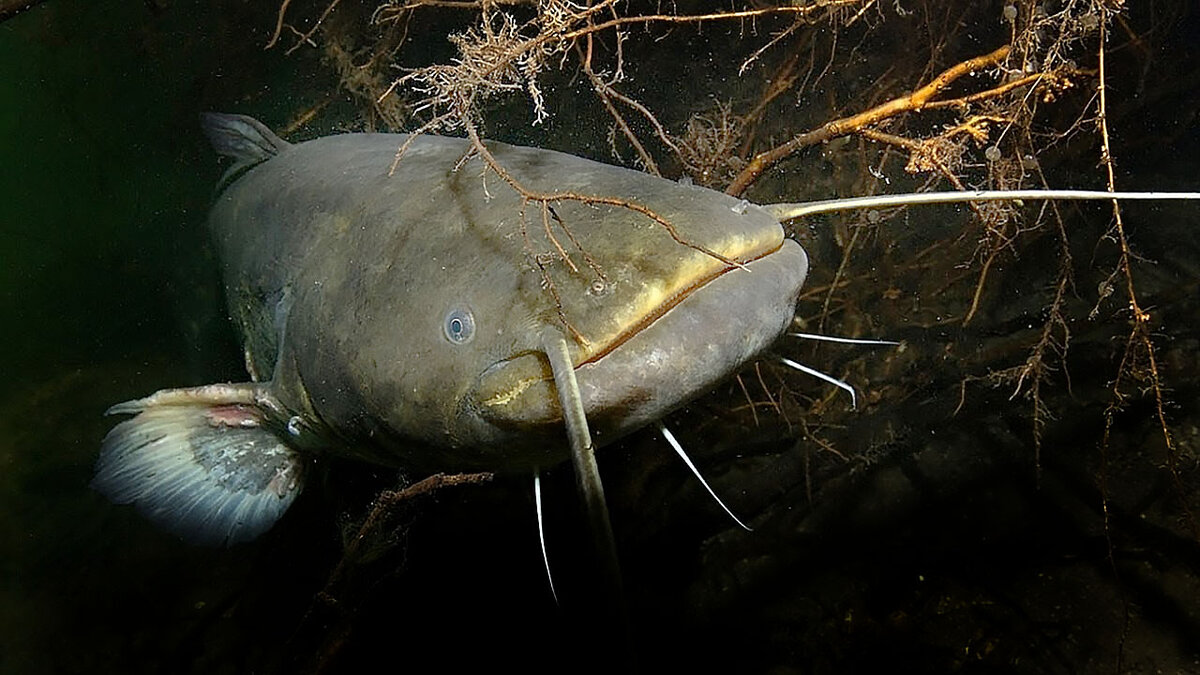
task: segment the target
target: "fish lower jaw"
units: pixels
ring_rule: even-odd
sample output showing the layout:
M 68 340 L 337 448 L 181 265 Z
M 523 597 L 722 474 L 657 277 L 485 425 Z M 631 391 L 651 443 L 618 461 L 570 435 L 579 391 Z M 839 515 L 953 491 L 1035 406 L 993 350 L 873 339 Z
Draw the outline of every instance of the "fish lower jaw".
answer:
M 627 434 L 702 395 L 770 346 L 791 325 L 796 299 L 807 273 L 807 258 L 800 246 L 789 241 L 778 251 L 719 277 L 694 291 L 612 351 L 575 367 L 584 409 L 599 446 Z M 492 366 L 481 378 L 473 406 L 485 423 L 510 432 L 549 431 L 561 426 L 562 416 L 552 376 L 544 354 L 529 352 Z
M 493 394 L 479 403 L 487 409 L 492 409 L 501 408 L 520 398 L 523 393 L 539 382 L 544 381 L 544 378 L 531 378 L 519 379 L 511 388 L 500 391 Z

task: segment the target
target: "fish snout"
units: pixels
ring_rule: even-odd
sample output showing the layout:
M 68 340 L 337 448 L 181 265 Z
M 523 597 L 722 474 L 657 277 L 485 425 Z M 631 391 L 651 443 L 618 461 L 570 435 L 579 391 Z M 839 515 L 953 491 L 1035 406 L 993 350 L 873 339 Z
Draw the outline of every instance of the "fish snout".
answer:
M 770 346 L 791 324 L 798 295 L 806 276 L 809 261 L 800 244 L 786 239 L 777 250 L 740 268 L 733 268 L 691 291 L 687 296 L 614 347 L 599 351 L 601 355 L 574 365 L 584 408 L 597 445 L 603 445 L 658 419 L 710 390 Z M 484 421 L 504 431 L 513 443 L 539 428 L 549 431 L 562 428 L 562 416 L 549 362 L 542 352 L 528 351 L 493 364 L 480 377 L 468 403 Z

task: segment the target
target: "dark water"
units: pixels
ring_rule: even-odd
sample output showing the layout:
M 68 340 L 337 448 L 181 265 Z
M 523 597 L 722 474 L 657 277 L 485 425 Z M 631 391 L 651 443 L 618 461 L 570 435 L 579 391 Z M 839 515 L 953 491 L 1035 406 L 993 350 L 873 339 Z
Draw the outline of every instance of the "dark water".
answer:
M 196 116 L 204 110 L 243 111 L 278 125 L 335 90 L 336 82 L 314 51 L 263 51 L 275 9 L 232 2 L 101 3 L 50 0 L 0 25 L 0 375 L 0 673 L 359 671 L 374 663 L 424 673 L 507 667 L 538 672 L 586 671 L 609 644 L 584 632 L 586 609 L 569 601 L 591 583 L 569 473 L 561 468 L 547 478 L 551 540 L 567 601 L 557 609 L 544 584 L 527 480 L 502 478 L 488 486 L 447 491 L 395 516 L 377 555 L 333 579 L 344 532 L 367 511 L 374 492 L 401 480 L 384 470 L 337 466 L 260 542 L 227 550 L 191 549 L 87 489 L 109 406 L 160 388 L 245 379 L 202 224 L 220 168 L 199 134 Z M 1085 318 L 1113 261 L 1105 207 L 1083 207 L 1076 213 L 1069 374 L 1052 377 L 1040 467 L 1034 460 L 1029 402 L 1005 387 L 970 384 L 966 404 L 957 412 L 963 377 L 1022 362 L 1058 257 L 1050 238 L 1006 264 L 981 318 L 967 331 L 940 319 L 962 311 L 963 287 L 941 296 L 958 262 L 915 272 L 886 255 L 863 267 L 854 303 L 873 319 L 868 333 L 905 340 L 903 350 L 780 349 L 852 380 L 868 400 L 857 415 L 818 384 L 789 378 L 784 386 L 807 406 L 828 396 L 830 411 L 805 430 L 795 408 L 786 422 L 762 408 L 755 426 L 734 384 L 669 419 L 722 494 L 756 523 L 756 533 L 734 530 L 652 434 L 638 435 L 602 455 L 625 572 L 634 644 L 643 670 L 686 669 L 702 672 L 1200 672 L 1200 547 L 1194 527 L 1200 430 L 1200 206 L 1130 206 L 1125 213 L 1144 263 L 1135 272 L 1155 319 L 1158 365 L 1169 387 L 1165 410 L 1177 452 L 1166 453 L 1154 403 L 1135 383 L 1106 437 L 1104 416 L 1129 329 L 1121 302 L 1109 302 L 1098 321 Z M 1117 149 L 1125 189 L 1200 189 L 1200 80 L 1163 69 L 1194 63 L 1195 16 L 1152 43 L 1152 68 L 1116 89 L 1127 108 Z M 532 132 L 520 111 L 490 122 L 499 137 L 604 158 L 603 124 L 572 124 L 560 117 Z M 660 81 L 631 66 L 643 95 L 671 99 L 662 81 L 737 90 L 715 62 L 697 79 L 669 56 L 673 46 L 645 46 Z M 803 199 L 837 172 L 815 152 L 764 183 L 765 199 Z M 814 258 L 814 285 L 828 283 L 840 257 L 830 221 L 799 231 Z M 915 234 L 895 251 L 920 250 L 952 210 L 894 221 Z M 312 137 L 352 123 L 350 103 L 337 97 L 327 113 L 298 133 Z M 1059 176 L 1094 184 L 1094 147 Z M 914 300 L 901 306 L 879 300 L 889 288 Z M 815 316 L 822 297 L 806 297 L 799 314 Z M 683 45 L 708 50 L 711 36 L 691 37 Z M 811 439 L 831 440 L 845 461 Z

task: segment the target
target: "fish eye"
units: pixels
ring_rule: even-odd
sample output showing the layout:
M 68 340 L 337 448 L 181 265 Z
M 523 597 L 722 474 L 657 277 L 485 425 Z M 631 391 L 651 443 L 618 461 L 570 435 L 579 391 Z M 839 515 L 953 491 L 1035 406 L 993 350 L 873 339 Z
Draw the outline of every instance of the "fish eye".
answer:
M 446 315 L 443 325 L 444 336 L 452 343 L 461 345 L 470 342 L 474 335 L 475 329 L 475 322 L 472 314 L 468 309 L 460 308 L 455 308 Z

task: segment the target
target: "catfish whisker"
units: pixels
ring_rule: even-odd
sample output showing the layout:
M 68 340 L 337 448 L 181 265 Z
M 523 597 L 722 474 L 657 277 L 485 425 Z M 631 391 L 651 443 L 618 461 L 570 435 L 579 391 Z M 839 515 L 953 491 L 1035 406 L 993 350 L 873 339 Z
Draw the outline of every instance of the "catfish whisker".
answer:
M 545 537 L 540 480 L 540 470 L 536 469 L 533 471 L 535 507 L 537 518 L 539 541 L 548 583 L 551 593 L 556 605 L 559 604 L 552 576 L 547 550 Z
M 752 531 L 752 529 L 740 520 L 723 502 L 705 480 L 700 473 L 697 468 L 690 459 L 674 436 L 661 421 L 656 424 L 664 437 L 712 497 L 731 518 L 741 527 L 747 531 Z
M 834 385 L 846 391 L 850 394 L 852 401 L 852 410 L 857 410 L 856 395 L 856 391 L 852 386 L 845 382 L 836 378 L 794 361 L 785 357 L 779 357 L 783 364 Z
M 888 340 L 866 339 L 847 338 L 799 332 L 786 333 L 788 336 L 817 341 L 824 341 L 848 344 L 875 345 L 881 345 L 898 346 L 901 342 Z
M 1045 200 L 1083 200 L 1100 201 L 1123 200 L 1200 200 L 1200 192 L 1118 192 L 1077 190 L 1029 189 L 1025 190 L 972 190 L 855 197 L 800 203 L 785 203 L 762 205 L 765 209 L 782 222 L 805 216 L 859 209 L 879 208 L 920 204 L 938 204 L 991 201 Z

